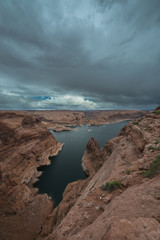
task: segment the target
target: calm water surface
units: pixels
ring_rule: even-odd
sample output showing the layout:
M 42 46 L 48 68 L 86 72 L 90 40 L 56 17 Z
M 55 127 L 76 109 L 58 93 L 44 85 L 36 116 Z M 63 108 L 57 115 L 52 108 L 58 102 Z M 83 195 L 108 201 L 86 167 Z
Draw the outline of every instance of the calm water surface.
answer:
M 81 167 L 81 160 L 87 144 L 90 138 L 94 136 L 94 139 L 98 141 L 100 148 L 110 139 L 116 136 L 122 127 L 127 124 L 127 121 L 124 122 L 99 126 L 93 126 L 89 127 L 87 126 L 77 127 L 71 131 L 55 132 L 51 131 L 57 140 L 64 143 L 63 149 L 59 153 L 59 154 L 51 159 L 51 164 L 48 166 L 41 167 L 38 169 L 44 173 L 39 177 L 39 181 L 34 184 L 34 188 L 35 187 L 39 188 L 39 193 L 47 193 L 53 200 L 55 204 L 54 207 L 58 205 L 62 199 L 62 196 L 66 186 L 69 183 L 75 181 L 79 179 L 85 179 L 86 177 Z

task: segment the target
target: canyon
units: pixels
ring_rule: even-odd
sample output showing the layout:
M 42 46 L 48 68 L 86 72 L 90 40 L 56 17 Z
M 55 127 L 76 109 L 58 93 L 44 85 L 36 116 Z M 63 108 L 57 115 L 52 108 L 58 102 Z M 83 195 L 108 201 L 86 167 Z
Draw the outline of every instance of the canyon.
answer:
M 0 226 L 0 235 L 2 240 L 16 239 L 59 240 L 93 239 L 110 240 L 154 239 L 159 240 L 160 232 L 160 184 L 159 165 L 156 174 L 152 177 L 144 177 L 143 173 L 149 170 L 152 163 L 160 155 L 160 117 L 158 108 L 155 112 L 147 112 L 132 110 L 100 111 L 69 111 L 65 110 L 57 111 L 0 111 Z M 50 132 L 49 128 L 56 131 L 69 130 L 74 126 L 107 124 L 126 120 L 133 120 L 120 131 L 116 137 L 110 140 L 100 149 L 98 144 L 92 137 L 88 143 L 82 159 L 82 167 L 88 178 L 68 184 L 63 195 L 63 199 L 59 205 L 54 209 L 52 200 L 45 194 L 38 194 L 38 190 L 32 187 L 41 173 L 36 170 L 40 166 L 50 164 L 50 156 L 56 156 L 63 146 L 63 143 L 58 142 Z M 114 191 L 107 191 L 102 188 L 106 183 L 114 180 L 120 182 L 120 188 L 116 188 Z

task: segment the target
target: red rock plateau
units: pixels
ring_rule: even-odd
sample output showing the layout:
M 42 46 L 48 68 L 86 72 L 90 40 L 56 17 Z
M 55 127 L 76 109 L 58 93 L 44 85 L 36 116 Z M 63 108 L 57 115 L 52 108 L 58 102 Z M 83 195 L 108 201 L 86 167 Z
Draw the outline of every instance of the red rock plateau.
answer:
M 0 126 L 1 146 L 0 151 L 1 155 L 0 162 L 0 240 L 6 240 L 13 239 L 17 240 L 21 239 L 32 240 L 78 240 L 82 239 L 86 240 L 90 239 L 97 240 L 160 240 L 160 120 L 159 109 L 153 113 L 149 113 L 128 123 L 115 138 L 107 142 L 100 150 L 98 144 L 92 137 L 88 143 L 82 161 L 82 166 L 88 177 L 87 179 L 78 181 L 68 184 L 63 195 L 63 199 L 59 205 L 54 210 L 52 209 L 53 203 L 46 194 L 39 195 L 32 186 L 39 174 L 37 167 L 45 164 L 49 164 L 48 156 L 56 155 L 62 146 L 46 129 L 55 126 L 62 130 L 70 126 L 85 124 L 93 124 L 97 125 L 122 120 L 131 119 L 131 111 L 119 111 L 120 117 L 115 110 L 111 115 L 111 111 L 80 112 L 68 111 L 6 112 L 0 112 Z M 113 179 L 116 187 L 111 190 L 106 188 L 108 182 L 113 183 Z M 133 111 L 133 119 L 144 114 L 144 113 Z M 111 116 L 107 118 L 107 113 Z

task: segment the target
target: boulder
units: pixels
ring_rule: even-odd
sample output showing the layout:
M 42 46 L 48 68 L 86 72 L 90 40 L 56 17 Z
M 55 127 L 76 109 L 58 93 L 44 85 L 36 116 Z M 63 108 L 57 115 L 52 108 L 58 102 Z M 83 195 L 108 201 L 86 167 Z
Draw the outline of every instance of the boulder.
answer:
M 32 126 L 36 124 L 39 124 L 41 121 L 37 118 L 33 116 L 27 115 L 29 116 L 25 116 L 22 121 L 22 125 L 23 127 L 28 126 Z

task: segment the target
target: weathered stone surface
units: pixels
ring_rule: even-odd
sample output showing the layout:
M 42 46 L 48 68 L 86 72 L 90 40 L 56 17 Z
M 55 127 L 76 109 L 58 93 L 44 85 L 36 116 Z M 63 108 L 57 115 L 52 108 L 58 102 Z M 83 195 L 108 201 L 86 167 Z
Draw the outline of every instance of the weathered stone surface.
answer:
M 99 147 L 98 142 L 93 139 L 95 138 L 91 138 L 88 143 L 83 157 L 82 160 L 82 166 L 83 170 L 87 176 L 93 175 L 97 169 L 98 167 L 98 163 L 100 162 L 99 155 Z
M 62 146 L 45 127 L 34 117 L 28 115 L 28 113 L 8 113 L 4 112 L 4 115 L 1 111 L 0 128 L 0 137 L 1 141 L 0 154 L 0 209 L 0 239 L 3 240 L 16 239 L 14 240 L 23 239 L 35 239 L 39 234 L 43 225 L 49 214 L 51 214 L 53 204 L 47 195 L 37 195 L 36 190 L 31 186 L 36 180 L 39 175 L 37 167 L 45 164 L 49 164 L 48 156 L 56 155 Z
M 23 127 L 27 126 L 30 127 L 36 124 L 39 124 L 41 121 L 37 118 L 33 116 L 29 115 L 27 116 L 25 116 L 22 121 L 22 125 Z
M 12 239 L 17 240 L 21 240 L 36 239 L 40 232 L 45 220 L 46 220 L 49 214 L 51 213 L 52 209 L 52 203 L 49 199 L 47 195 L 38 195 L 31 199 L 31 201 L 20 211 L 16 211 L 12 214 L 8 214 L 2 215 L 0 217 L 0 232 L 1 240 L 8 240 Z

